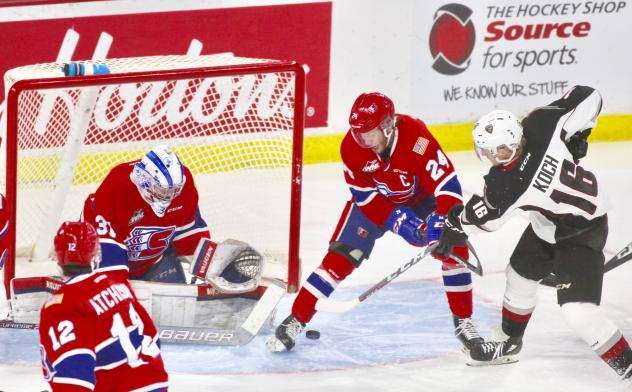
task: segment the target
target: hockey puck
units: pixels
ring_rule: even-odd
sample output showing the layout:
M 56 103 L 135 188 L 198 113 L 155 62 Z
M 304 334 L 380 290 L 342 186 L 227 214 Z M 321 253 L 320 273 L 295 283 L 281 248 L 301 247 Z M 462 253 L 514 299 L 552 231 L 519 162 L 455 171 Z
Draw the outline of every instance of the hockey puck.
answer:
M 320 332 L 316 330 L 307 330 L 305 336 L 309 339 L 316 340 L 320 338 Z

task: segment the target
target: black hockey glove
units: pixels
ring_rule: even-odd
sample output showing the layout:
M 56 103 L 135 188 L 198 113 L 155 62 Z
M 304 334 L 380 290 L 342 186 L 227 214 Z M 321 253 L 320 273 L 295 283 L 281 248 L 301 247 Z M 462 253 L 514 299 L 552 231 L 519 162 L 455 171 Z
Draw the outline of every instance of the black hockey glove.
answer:
M 586 157 L 588 145 L 587 139 L 591 132 L 591 129 L 587 129 L 576 133 L 572 135 L 566 143 L 567 148 L 572 155 L 576 164 L 581 158 Z
M 437 246 L 433 251 L 433 255 L 437 255 L 440 258 L 445 258 L 449 256 L 453 247 L 466 245 L 467 236 L 464 232 L 459 217 L 464 208 L 463 204 L 457 204 L 450 209 L 441 232 L 441 236 Z

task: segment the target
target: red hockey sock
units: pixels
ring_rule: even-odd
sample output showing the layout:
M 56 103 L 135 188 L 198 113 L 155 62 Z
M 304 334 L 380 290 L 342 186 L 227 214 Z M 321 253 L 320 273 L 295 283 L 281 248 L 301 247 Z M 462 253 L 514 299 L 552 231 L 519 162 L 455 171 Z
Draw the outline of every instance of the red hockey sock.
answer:
M 353 264 L 347 259 L 341 255 L 329 251 L 319 267 L 308 277 L 296 298 L 293 304 L 292 313 L 300 322 L 307 323 L 310 321 L 316 312 L 315 307 L 318 298 L 329 297 L 339 283 L 347 277 L 355 268 Z
M 449 306 L 452 313 L 460 318 L 469 318 L 472 316 L 473 308 L 472 283 L 471 273 L 464 267 L 456 261 L 451 259 L 443 260 L 442 270 L 443 280 Z M 466 260 L 468 259 L 468 251 L 467 247 L 457 247 L 452 251 L 460 257 Z

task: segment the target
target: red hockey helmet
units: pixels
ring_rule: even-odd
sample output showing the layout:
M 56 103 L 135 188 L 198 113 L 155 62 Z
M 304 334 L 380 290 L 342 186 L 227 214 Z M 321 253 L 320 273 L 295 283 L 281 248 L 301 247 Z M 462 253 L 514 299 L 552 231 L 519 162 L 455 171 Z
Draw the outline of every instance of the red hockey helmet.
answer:
M 62 269 L 66 266 L 81 267 L 89 267 L 94 268 L 99 261 L 100 255 L 100 249 L 98 236 L 94 228 L 90 223 L 84 222 L 76 222 L 66 221 L 60 226 L 54 239 L 54 246 L 57 259 L 57 263 Z
M 382 123 L 389 118 L 394 118 L 395 114 L 394 105 L 391 99 L 381 93 L 374 92 L 370 93 L 363 93 L 356 99 L 352 107 L 349 119 L 350 131 L 358 144 L 363 147 L 368 148 L 361 135 L 370 131 L 376 128 L 380 128 L 387 136 L 391 136 L 385 132 L 390 130 Z

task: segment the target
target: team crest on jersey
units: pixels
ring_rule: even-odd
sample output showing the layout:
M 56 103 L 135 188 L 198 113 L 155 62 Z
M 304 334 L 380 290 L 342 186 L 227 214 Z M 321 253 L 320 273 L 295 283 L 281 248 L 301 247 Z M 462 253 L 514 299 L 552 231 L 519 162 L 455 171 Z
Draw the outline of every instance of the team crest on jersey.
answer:
M 422 155 L 424 154 L 429 144 L 429 140 L 425 138 L 421 137 L 419 137 L 416 142 L 413 148 L 413 152 L 418 153 L 416 154 Z
M 362 172 L 369 173 L 374 172 L 379 169 L 379 163 L 377 159 L 374 160 L 366 162 L 363 168 L 362 167 Z
M 136 210 L 128 222 L 128 226 L 131 226 L 138 222 L 144 218 L 144 211 L 141 209 L 137 209 L 139 210 Z
M 130 261 L 138 261 L 153 258 L 162 254 L 168 247 L 175 233 L 175 226 L 161 227 L 150 227 L 138 226 L 131 231 L 129 237 L 124 241 L 128 249 L 128 257 Z

